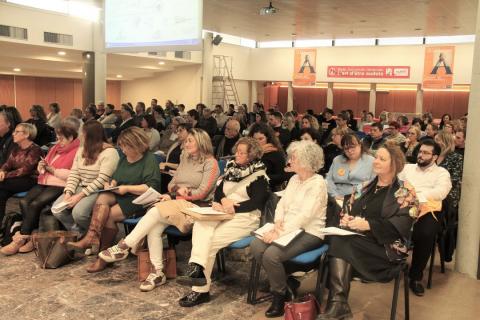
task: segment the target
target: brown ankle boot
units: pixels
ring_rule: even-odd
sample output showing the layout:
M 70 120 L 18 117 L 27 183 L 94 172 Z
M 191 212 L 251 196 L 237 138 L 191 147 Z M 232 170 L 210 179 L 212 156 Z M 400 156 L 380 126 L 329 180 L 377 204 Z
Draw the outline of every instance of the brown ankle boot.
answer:
M 118 228 L 108 228 L 104 227 L 101 234 L 100 245 L 100 250 L 104 250 L 108 248 L 114 243 L 118 230 Z M 92 273 L 99 272 L 105 269 L 109 264 L 103 260 L 99 258 L 97 258 L 95 262 L 87 267 L 87 272 Z
M 109 217 L 110 207 L 107 205 L 100 204 L 96 204 L 93 210 L 92 217 L 88 232 L 86 234 L 80 241 L 74 242 L 68 242 L 67 246 L 73 249 L 86 249 L 96 245 L 98 247 L 100 243 L 100 237 L 103 228 Z
M 19 231 L 18 230 L 14 236 L 13 235 L 12 241 L 11 243 L 1 248 L 0 251 L 3 254 L 7 256 L 12 255 L 18 253 L 19 249 L 24 246 L 27 241 L 29 237 L 30 236 L 21 235 Z

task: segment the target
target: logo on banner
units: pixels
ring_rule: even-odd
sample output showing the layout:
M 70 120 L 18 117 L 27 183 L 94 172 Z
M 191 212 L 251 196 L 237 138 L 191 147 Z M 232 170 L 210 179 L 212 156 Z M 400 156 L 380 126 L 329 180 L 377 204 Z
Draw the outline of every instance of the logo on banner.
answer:
M 295 49 L 294 62 L 293 85 L 300 86 L 308 86 L 315 85 L 316 81 L 316 49 Z
M 437 46 L 435 47 L 426 47 L 425 53 L 423 83 L 423 88 L 444 89 L 451 88 L 453 83 L 453 69 L 455 46 Z

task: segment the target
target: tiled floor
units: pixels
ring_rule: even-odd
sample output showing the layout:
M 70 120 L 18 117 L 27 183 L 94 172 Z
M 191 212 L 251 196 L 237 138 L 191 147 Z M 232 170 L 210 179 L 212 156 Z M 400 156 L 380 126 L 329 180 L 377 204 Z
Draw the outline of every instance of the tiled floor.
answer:
M 40 268 L 35 253 L 8 257 L 0 256 L 0 319 L 18 319 L 27 320 L 50 319 L 54 320 L 65 319 L 81 320 L 86 319 L 144 319 L 264 319 L 263 315 L 269 304 L 268 302 L 253 306 L 246 303 L 246 290 L 250 263 L 227 261 L 227 274 L 212 285 L 212 302 L 193 308 L 181 308 L 176 301 L 190 290 L 172 281 L 150 293 L 143 293 L 138 290 L 136 260 L 134 256 L 98 274 L 88 274 L 85 270 L 86 263 L 94 260 L 92 256 L 55 270 L 44 270 Z M 450 270 L 453 264 L 448 264 L 446 274 L 441 274 L 438 267 L 435 268 L 433 288 L 427 291 L 425 297 L 410 296 L 411 319 L 455 320 L 480 318 L 480 282 Z M 393 283 L 385 284 L 353 282 L 350 297 L 350 303 L 356 320 L 363 319 L 388 319 L 393 291 Z M 178 247 L 178 266 L 181 271 L 187 262 L 190 248 L 188 242 L 181 242 Z M 315 284 L 316 273 L 305 276 L 301 289 L 307 290 Z M 398 312 L 398 319 L 403 319 L 403 298 L 400 294 Z

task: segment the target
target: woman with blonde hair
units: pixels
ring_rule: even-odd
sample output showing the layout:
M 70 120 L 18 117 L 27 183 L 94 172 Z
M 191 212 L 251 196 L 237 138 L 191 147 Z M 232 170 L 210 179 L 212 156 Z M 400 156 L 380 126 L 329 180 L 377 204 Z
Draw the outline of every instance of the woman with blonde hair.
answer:
M 192 291 L 178 301 L 181 307 L 191 307 L 206 302 L 210 300 L 211 274 L 218 250 L 249 235 L 253 231 L 259 227 L 260 214 L 268 197 L 269 186 L 265 166 L 261 161 L 262 149 L 256 139 L 244 137 L 240 139 L 234 147 L 235 158 L 226 164 L 225 174 L 216 189 L 213 201 L 213 209 L 233 215 L 233 219 L 221 221 L 196 221 L 193 228 L 191 257 L 186 276 L 177 279 L 177 281 L 183 281 L 192 286 Z
M 144 237 L 147 236 L 150 258 L 151 262 L 155 269 L 140 286 L 141 291 L 150 291 L 166 282 L 166 278 L 163 272 L 163 255 L 162 234 L 164 229 L 170 225 L 174 225 L 183 233 L 187 233 L 192 229 L 193 221 L 183 213 L 181 209 L 196 207 L 198 202 L 205 202 L 212 199 L 216 181 L 219 175 L 218 163 L 213 156 L 213 150 L 210 137 L 204 130 L 194 128 L 189 130 L 179 166 L 168 186 L 169 193 L 162 194 L 158 202 L 143 217 L 129 235 L 114 246 L 100 252 L 99 257 L 107 263 L 119 261 L 127 258 L 130 249 L 136 249 Z
M 314 128 L 312 129 L 319 131 L 321 134 L 320 129 L 320 127 L 318 121 L 314 116 L 307 114 L 308 115 L 304 115 L 302 119 L 302 123 L 301 125 L 302 129 L 305 128 Z
M 121 158 L 115 171 L 112 176 L 112 180 L 104 185 L 105 189 L 118 188 L 111 191 L 101 193 L 97 199 L 93 210 L 92 217 L 88 232 L 80 241 L 74 242 L 70 242 L 69 246 L 80 249 L 85 249 L 90 248 L 95 245 L 100 246 L 102 250 L 106 249 L 112 245 L 118 231 L 117 223 L 134 215 L 140 215 L 144 212 L 144 208 L 140 205 L 133 204 L 132 201 L 139 195 L 147 191 L 149 188 L 160 189 L 160 174 L 158 164 L 154 156 L 149 150 L 149 140 L 145 132 L 141 129 L 137 127 L 130 127 L 121 132 L 117 142 L 125 156 Z M 103 260 L 97 259 L 95 263 L 87 268 L 87 272 L 97 272 L 105 269 L 106 264 Z
M 415 163 L 417 162 L 417 158 L 419 147 L 419 140 L 421 137 L 421 132 L 420 130 L 417 126 L 413 125 L 408 129 L 407 134 L 407 138 L 404 143 L 403 142 L 400 146 L 402 150 L 405 154 L 407 162 L 410 163 Z

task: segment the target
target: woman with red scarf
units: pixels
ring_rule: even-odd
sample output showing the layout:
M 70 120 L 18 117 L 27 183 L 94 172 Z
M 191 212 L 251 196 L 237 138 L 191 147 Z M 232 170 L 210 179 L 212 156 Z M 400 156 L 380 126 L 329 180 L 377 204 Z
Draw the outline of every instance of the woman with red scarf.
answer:
M 20 206 L 23 216 L 23 220 L 20 231 L 15 234 L 11 243 L 0 250 L 4 255 L 12 255 L 18 252 L 25 253 L 33 250 L 33 244 L 31 240 L 31 233 L 37 228 L 41 211 L 48 205 L 49 205 L 62 194 L 76 153 L 80 143 L 77 138 L 78 134 L 78 129 L 66 123 L 63 123 L 56 131 L 58 140 L 56 145 L 52 147 L 46 157 L 38 163 L 37 169 L 40 174 L 38 177 L 38 184 L 31 189 L 25 197 L 20 200 Z

